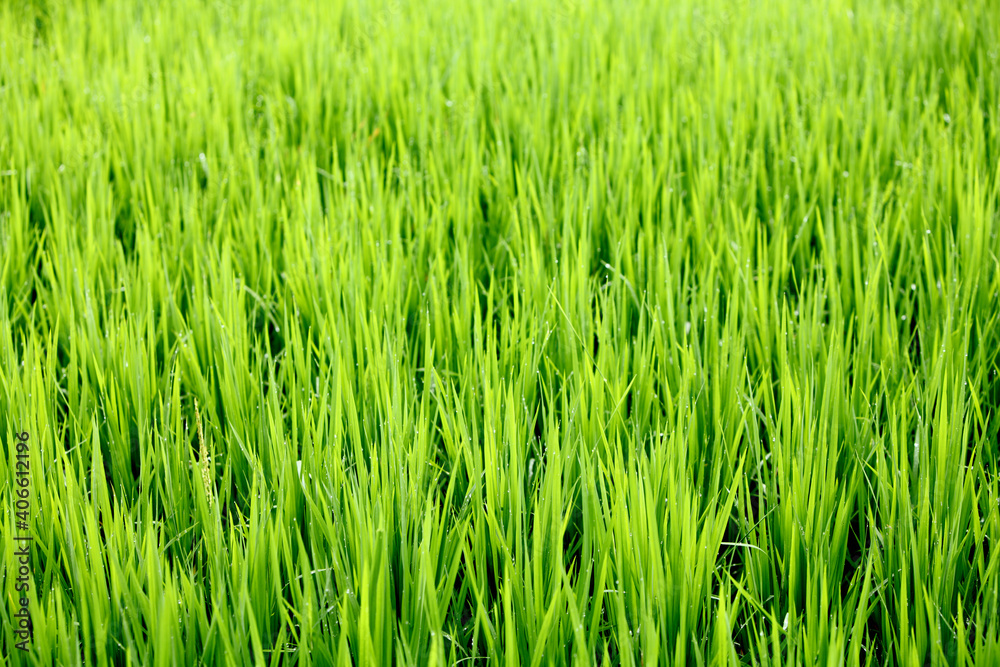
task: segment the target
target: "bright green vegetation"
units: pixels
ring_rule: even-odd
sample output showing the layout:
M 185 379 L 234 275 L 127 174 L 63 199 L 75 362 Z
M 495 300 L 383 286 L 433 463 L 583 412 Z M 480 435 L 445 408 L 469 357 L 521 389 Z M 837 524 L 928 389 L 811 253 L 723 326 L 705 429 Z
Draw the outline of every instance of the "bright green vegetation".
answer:
M 292 0 L 176 2 L 0 2 L 0 497 L 3 550 L 0 654 L 16 665 L 714 664 L 1000 665 L 1000 375 L 1000 5 L 994 2 L 644 2 L 334 3 Z M 14 649 L 15 435 L 30 433 L 33 640 L 29 654 Z

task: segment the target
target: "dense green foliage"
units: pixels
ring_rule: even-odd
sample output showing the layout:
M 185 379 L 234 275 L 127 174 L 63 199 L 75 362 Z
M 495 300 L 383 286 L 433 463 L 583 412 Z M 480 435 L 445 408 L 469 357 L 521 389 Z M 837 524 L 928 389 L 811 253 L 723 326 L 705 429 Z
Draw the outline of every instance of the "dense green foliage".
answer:
M 1000 664 L 1000 487 L 997 474 L 1000 343 L 1000 5 L 994 2 L 584 1 L 379 3 L 270 0 L 172 3 L 17 0 L 0 3 L 0 496 L 3 551 L 0 653 L 16 665 L 499 664 Z M 33 639 L 28 654 L 13 647 L 16 432 L 30 433 Z

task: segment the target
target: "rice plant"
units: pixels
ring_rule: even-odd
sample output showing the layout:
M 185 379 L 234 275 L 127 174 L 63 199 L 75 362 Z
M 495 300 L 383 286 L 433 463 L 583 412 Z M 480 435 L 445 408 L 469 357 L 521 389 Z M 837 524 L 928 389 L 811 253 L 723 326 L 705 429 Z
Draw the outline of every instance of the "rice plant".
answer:
M 1000 240 L 1000 5 L 990 0 L 793 0 L 281 1 L 14 0 L 0 4 L 0 524 L 3 547 L 0 653 L 10 665 L 1000 665 Z

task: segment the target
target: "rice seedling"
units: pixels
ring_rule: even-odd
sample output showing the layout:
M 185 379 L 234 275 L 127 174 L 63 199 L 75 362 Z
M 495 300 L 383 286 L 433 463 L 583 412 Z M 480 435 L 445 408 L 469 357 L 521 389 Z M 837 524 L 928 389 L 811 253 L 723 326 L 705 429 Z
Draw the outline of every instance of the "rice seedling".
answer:
M 1000 102 L 1000 6 L 990 0 L 819 2 L 549 0 L 493 3 L 269 0 L 159 3 L 25 0 L 0 4 L 0 439 L 0 519 L 3 547 L 0 653 L 10 665 L 686 664 L 1000 665 L 1000 502 L 997 407 L 1000 403 Z M 30 615 L 30 641 L 17 633 Z

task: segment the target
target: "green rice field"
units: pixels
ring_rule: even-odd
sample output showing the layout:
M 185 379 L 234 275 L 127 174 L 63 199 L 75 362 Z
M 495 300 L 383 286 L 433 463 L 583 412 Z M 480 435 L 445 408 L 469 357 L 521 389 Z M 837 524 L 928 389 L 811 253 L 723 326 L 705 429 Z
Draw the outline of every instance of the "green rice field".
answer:
M 11 0 L 0 3 L 0 625 L 0 664 L 41 666 L 726 665 L 1000 666 L 1000 4 L 992 0 L 468 0 Z

